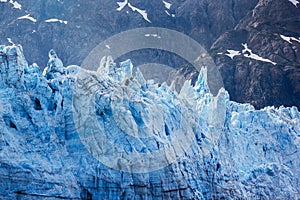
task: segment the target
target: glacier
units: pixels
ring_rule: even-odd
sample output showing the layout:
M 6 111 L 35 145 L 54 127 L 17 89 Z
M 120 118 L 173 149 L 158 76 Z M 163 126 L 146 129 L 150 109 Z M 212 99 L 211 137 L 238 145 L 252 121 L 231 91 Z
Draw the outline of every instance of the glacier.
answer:
M 65 67 L 53 49 L 49 53 L 49 61 L 43 73 L 37 64 L 28 65 L 20 45 L 0 46 L 0 199 L 7 199 L 300 199 L 300 114 L 296 107 L 267 107 L 257 111 L 251 104 L 242 104 L 231 101 L 227 91 L 222 88 L 216 96 L 211 94 L 207 82 L 206 68 L 202 68 L 195 86 L 189 81 L 185 82 L 180 92 L 176 92 L 174 85 L 158 84 L 144 78 L 140 71 L 132 72 L 133 66 L 129 59 L 118 66 L 110 57 L 102 57 L 98 71 L 90 71 L 74 65 Z

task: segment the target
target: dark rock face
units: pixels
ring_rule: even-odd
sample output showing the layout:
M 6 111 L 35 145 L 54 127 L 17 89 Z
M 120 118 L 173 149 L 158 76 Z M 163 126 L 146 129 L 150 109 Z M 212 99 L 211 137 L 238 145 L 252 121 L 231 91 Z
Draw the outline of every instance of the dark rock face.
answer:
M 211 51 L 220 70 L 223 78 L 225 87 L 228 89 L 233 99 L 240 102 L 249 102 L 259 108 L 269 105 L 281 106 L 282 104 L 288 106 L 295 105 L 300 107 L 300 89 L 299 85 L 300 81 L 300 53 L 299 55 L 300 42 L 295 40 L 287 41 L 282 38 L 283 35 L 300 39 L 300 9 L 293 5 L 291 2 L 282 0 L 270 1 L 261 0 L 253 10 L 252 12 L 242 19 L 234 30 L 224 33 L 212 46 Z M 252 51 L 263 58 L 267 58 L 276 63 L 276 65 L 247 58 L 243 56 L 236 56 L 232 59 L 224 55 L 217 55 L 217 53 L 224 53 L 229 49 L 241 51 L 243 48 L 242 43 L 247 43 Z
M 6 38 L 10 38 L 16 43 L 21 43 L 26 51 L 26 56 L 30 63 L 37 62 L 43 69 L 46 64 L 42 62 L 47 59 L 47 52 L 53 48 L 57 50 L 66 64 L 80 64 L 90 51 L 100 42 L 117 33 L 137 27 L 153 26 L 164 27 L 180 31 L 190 36 L 208 49 L 212 48 L 211 52 L 222 74 L 225 87 L 230 92 L 232 99 L 241 102 L 249 102 L 259 108 L 269 105 L 284 105 L 288 106 L 295 105 L 299 107 L 299 94 L 300 88 L 299 79 L 299 42 L 295 41 L 289 42 L 283 40 L 279 35 L 299 37 L 299 9 L 287 0 L 262 1 L 240 1 L 236 0 L 200 1 L 191 0 L 181 1 L 169 1 L 173 4 L 169 10 L 165 8 L 163 1 L 130 1 L 131 4 L 147 11 L 148 17 L 152 23 L 147 22 L 137 13 L 126 7 L 120 13 L 115 9 L 119 6 L 113 1 L 78 1 L 37 1 L 33 2 L 19 1 L 22 6 L 21 10 L 12 8 L 10 3 L 0 3 L 1 8 L 4 18 L 0 21 L 1 43 L 7 43 Z M 135 58 L 134 53 L 125 56 L 133 58 L 133 63 L 158 62 L 177 67 L 181 65 L 180 61 L 164 52 L 150 51 L 142 53 Z M 254 53 L 278 63 L 275 65 L 241 57 L 236 57 L 232 60 L 228 57 L 217 53 L 225 53 L 227 49 L 242 50 L 241 43 L 247 43 Z M 53 17 L 68 21 L 68 24 L 58 23 L 45 23 L 45 20 Z M 38 20 L 34 23 L 28 20 L 17 20 L 17 18 L 28 13 Z M 166 14 L 165 9 L 170 13 L 173 17 Z
M 189 0 L 185 1 L 169 1 L 173 4 L 168 12 L 175 15 L 175 17 L 168 16 L 165 12 L 166 9 L 162 1 L 130 1 L 131 4 L 139 8 L 147 11 L 148 17 L 152 23 L 145 21 L 142 16 L 126 7 L 120 13 L 116 9 L 118 6 L 116 1 L 103 0 L 101 1 L 56 1 L 48 0 L 44 1 L 38 0 L 33 3 L 26 1 L 19 1 L 22 6 L 22 10 L 15 9 L 8 3 L 0 3 L 2 12 L 6 17 L 1 20 L 0 31 L 1 29 L 1 43 L 7 43 L 6 38 L 11 38 L 16 43 L 21 43 L 26 51 L 30 52 L 26 56 L 31 63 L 36 62 L 42 67 L 47 64 L 42 61 L 47 59 L 47 52 L 51 49 L 57 49 L 58 53 L 63 55 L 62 60 L 67 64 L 80 64 L 90 51 L 99 43 L 110 36 L 123 31 L 139 27 L 152 26 L 165 27 L 183 32 L 195 39 L 207 48 L 209 48 L 216 38 L 226 31 L 234 28 L 241 18 L 247 14 L 256 4 L 257 1 L 239 1 L 235 0 L 215 1 L 214 2 L 206 0 L 202 1 Z M 28 13 L 38 20 L 36 23 L 26 20 L 15 20 L 19 17 Z M 67 25 L 58 23 L 45 23 L 45 19 L 56 18 L 69 21 Z

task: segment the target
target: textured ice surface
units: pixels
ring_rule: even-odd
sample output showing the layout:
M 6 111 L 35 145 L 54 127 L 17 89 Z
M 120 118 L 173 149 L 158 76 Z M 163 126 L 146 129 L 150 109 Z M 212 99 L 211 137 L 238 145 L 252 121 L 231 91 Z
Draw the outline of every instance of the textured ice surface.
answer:
M 288 108 L 283 107 L 277 108 L 269 107 L 256 111 L 253 106 L 230 101 L 227 91 L 221 89 L 216 97 L 211 94 L 207 85 L 206 69 L 201 70 L 197 83 L 193 88 L 187 80 L 179 94 L 172 87 L 165 84 L 159 85 L 144 79 L 139 70 L 133 75 L 130 59 L 118 66 L 108 57 L 101 60 L 99 69 L 95 72 L 84 70 L 77 66 L 64 67 L 61 61 L 52 49 L 49 54 L 49 62 L 43 75 L 36 64 L 28 65 L 24 57 L 20 46 L 0 47 L 0 199 L 7 199 L 128 199 L 296 199 L 300 197 L 300 114 L 296 107 Z M 141 160 L 147 156 L 152 163 L 146 167 Z M 135 157 L 137 162 L 125 163 L 126 159 L 130 161 Z M 94 101 L 86 101 L 92 96 Z

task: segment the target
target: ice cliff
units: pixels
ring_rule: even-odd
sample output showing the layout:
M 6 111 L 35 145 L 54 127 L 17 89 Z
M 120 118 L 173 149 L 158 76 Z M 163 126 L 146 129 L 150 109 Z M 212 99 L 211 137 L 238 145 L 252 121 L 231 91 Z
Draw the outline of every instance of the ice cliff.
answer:
M 23 55 L 22 46 L 0 46 L 0 199 L 195 199 L 300 199 L 300 114 L 296 107 L 286 108 L 267 107 L 257 111 L 249 104 L 240 104 L 229 100 L 229 94 L 222 88 L 216 97 L 210 93 L 207 83 L 206 69 L 202 68 L 195 86 L 191 86 L 190 81 L 186 81 L 179 94 L 170 86 L 165 84 L 159 85 L 145 80 L 140 72 L 132 73 L 133 66 L 129 60 L 122 63 L 118 66 L 108 57 L 102 58 L 98 71 L 89 71 L 76 66 L 65 67 L 53 50 L 49 52 L 49 61 L 43 74 L 35 63 L 29 66 Z

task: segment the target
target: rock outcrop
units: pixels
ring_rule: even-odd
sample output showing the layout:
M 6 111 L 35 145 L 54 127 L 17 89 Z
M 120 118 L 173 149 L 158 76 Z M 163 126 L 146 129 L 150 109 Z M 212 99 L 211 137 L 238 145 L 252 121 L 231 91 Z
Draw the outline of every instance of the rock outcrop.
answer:
M 162 1 L 141 2 L 136 0 L 130 0 L 131 4 L 147 12 L 150 23 L 144 19 L 139 13 L 133 11 L 129 6 L 125 6 L 121 11 L 117 11 L 118 5 L 115 1 L 102 0 L 101 3 L 88 1 L 66 1 L 38 0 L 33 3 L 26 1 L 20 0 L 21 9 L 14 8 L 13 2 L 5 1 L 0 2 L 3 17 L 0 24 L 0 44 L 8 43 L 7 38 L 24 46 L 25 54 L 29 61 L 38 63 L 42 69 L 46 67 L 47 53 L 52 48 L 58 49 L 63 61 L 68 64 L 80 64 L 92 49 L 98 44 L 109 37 L 118 33 L 135 28 L 151 26 L 164 27 L 182 32 L 190 36 L 210 51 L 219 67 L 223 77 L 225 86 L 233 100 L 244 103 L 248 102 L 259 108 L 266 106 L 294 105 L 300 108 L 299 85 L 299 31 L 299 4 L 294 5 L 293 1 L 283 0 L 275 0 L 271 1 L 261 0 L 246 1 L 234 0 L 213 1 L 205 0 L 167 1 L 172 4 L 168 9 Z M 145 50 L 127 55 L 126 59 L 131 58 L 136 65 L 151 62 L 163 63 L 176 68 L 185 62 L 166 52 Z M 274 65 L 241 56 L 237 56 L 232 59 L 226 55 L 228 50 L 243 51 L 242 43 L 247 43 L 253 52 L 263 58 L 268 59 L 278 64 Z M 34 19 L 17 19 L 28 14 Z M 56 22 L 52 23 L 45 22 L 54 17 L 58 18 Z M 181 69 L 185 72 L 192 71 L 189 69 Z M 197 80 L 197 73 L 192 79 Z M 291 40 L 287 38 L 294 38 L 297 40 Z
M 299 85 L 300 81 L 300 56 L 299 52 L 300 46 L 300 16 L 300 11 L 299 6 L 293 5 L 291 1 L 279 0 L 270 1 L 266 0 L 260 0 L 254 9 L 240 21 L 234 30 L 227 32 L 220 36 L 212 46 L 211 51 L 221 72 L 224 82 L 224 86 L 229 92 L 233 100 L 240 102 L 248 102 L 259 108 L 269 105 L 273 105 L 277 107 L 281 105 L 291 106 L 294 105 L 300 108 L 300 89 Z M 249 52 L 246 52 L 243 44 L 247 44 L 248 48 L 258 56 L 254 57 L 248 56 Z M 229 54 L 228 50 L 233 50 L 240 53 L 232 58 L 225 54 Z

